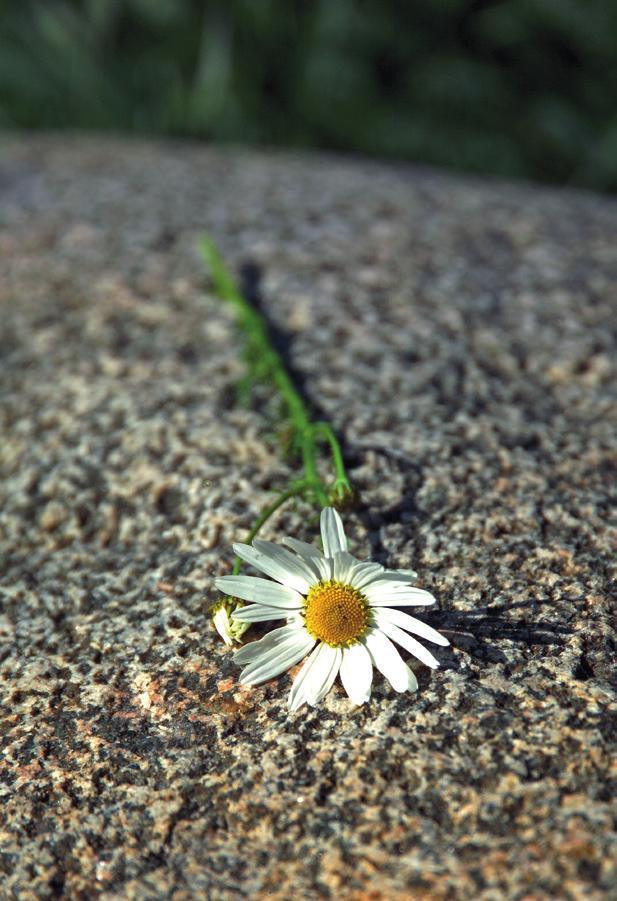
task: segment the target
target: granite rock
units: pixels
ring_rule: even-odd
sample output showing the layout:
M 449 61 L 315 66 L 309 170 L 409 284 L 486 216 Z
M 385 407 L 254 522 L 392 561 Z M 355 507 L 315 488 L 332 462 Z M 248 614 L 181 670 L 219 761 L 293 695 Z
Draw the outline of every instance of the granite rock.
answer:
M 6 137 L 0 151 L 1 458 L 0 843 L 3 899 L 352 899 L 356 901 L 617 898 L 615 511 L 617 477 L 617 201 L 588 194 L 460 177 L 367 161 L 92 138 Z M 338 429 L 360 500 L 345 516 L 353 551 L 396 567 L 414 567 L 440 604 L 423 616 L 452 639 L 436 673 L 414 664 L 421 688 L 415 696 L 398 695 L 378 676 L 370 704 L 354 709 L 338 684 L 319 708 L 287 713 L 288 674 L 254 690 L 238 687 L 238 670 L 208 621 L 213 576 L 229 572 L 232 541 L 240 539 L 293 466 L 280 453 L 276 406 L 265 389 L 245 408 L 232 403 L 242 368 L 234 320 L 212 292 L 195 245 L 202 231 L 213 236 L 231 267 L 259 270 L 263 300 L 312 403 Z M 317 539 L 316 525 L 303 508 L 288 507 L 269 523 L 265 537 Z

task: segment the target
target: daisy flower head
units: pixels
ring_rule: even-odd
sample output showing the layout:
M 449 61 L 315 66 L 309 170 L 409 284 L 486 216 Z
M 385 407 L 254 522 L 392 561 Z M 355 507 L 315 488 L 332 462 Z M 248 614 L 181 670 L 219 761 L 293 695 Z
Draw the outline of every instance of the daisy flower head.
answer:
M 234 661 L 243 667 L 240 684 L 257 685 L 273 678 L 308 657 L 293 682 L 288 705 L 293 712 L 306 703 L 315 706 L 327 695 L 338 674 L 347 694 L 354 704 L 361 705 L 370 699 L 374 667 L 381 672 L 397 692 L 417 691 L 416 677 L 396 648 L 394 642 L 431 668 L 439 666 L 437 659 L 413 635 L 442 646 L 450 642 L 432 627 L 397 608 L 432 605 L 436 599 L 427 591 L 414 587 L 415 572 L 386 569 L 378 563 L 359 561 L 349 553 L 341 518 L 334 508 L 328 507 L 321 512 L 321 532 L 323 552 L 310 544 L 291 538 L 284 539 L 285 548 L 267 541 L 254 540 L 252 545 L 236 544 L 233 549 L 240 558 L 271 579 L 241 575 L 223 576 L 215 580 L 216 587 L 227 595 L 249 602 L 231 615 L 239 624 L 282 619 L 285 624 L 235 652 Z

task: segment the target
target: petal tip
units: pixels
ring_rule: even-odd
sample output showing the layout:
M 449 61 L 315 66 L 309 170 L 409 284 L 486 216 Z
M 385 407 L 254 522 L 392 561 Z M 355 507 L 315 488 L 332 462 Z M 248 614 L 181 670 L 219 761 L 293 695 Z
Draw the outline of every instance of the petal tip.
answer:
M 364 705 L 364 704 L 369 702 L 370 698 L 370 694 L 361 698 L 350 698 L 351 703 L 355 706 L 359 707 Z

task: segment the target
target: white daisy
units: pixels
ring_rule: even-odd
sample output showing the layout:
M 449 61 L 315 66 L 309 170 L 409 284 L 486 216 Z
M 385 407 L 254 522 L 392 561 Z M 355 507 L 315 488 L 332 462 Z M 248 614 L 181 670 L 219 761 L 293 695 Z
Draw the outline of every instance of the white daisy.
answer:
M 314 706 L 325 697 L 338 675 L 352 703 L 361 705 L 370 698 L 374 665 L 398 692 L 418 690 L 416 677 L 395 648 L 395 642 L 431 668 L 439 667 L 438 661 L 411 633 L 436 644 L 446 646 L 450 641 L 423 622 L 395 608 L 432 605 L 436 599 L 428 592 L 412 586 L 416 574 L 410 571 L 386 570 L 381 564 L 360 562 L 349 553 L 341 519 L 333 508 L 327 507 L 321 513 L 323 553 L 311 545 L 292 538 L 283 539 L 290 551 L 267 541 L 255 540 L 252 545 L 236 544 L 233 549 L 239 557 L 275 581 L 244 575 L 224 576 L 215 580 L 216 587 L 227 595 L 252 602 L 231 614 L 234 620 L 244 623 L 280 619 L 286 624 L 236 651 L 234 661 L 244 667 L 240 680 L 241 684 L 256 685 L 269 680 L 290 668 L 309 655 L 293 683 L 289 697 L 289 708 L 296 711 L 304 702 Z

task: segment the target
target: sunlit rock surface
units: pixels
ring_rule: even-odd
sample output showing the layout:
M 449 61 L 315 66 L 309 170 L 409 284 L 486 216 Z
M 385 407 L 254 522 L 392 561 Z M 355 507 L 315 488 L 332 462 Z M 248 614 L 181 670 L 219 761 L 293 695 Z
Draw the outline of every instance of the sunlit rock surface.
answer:
M 612 199 L 356 161 L 160 144 L 62 137 L 5 139 L 0 150 L 0 267 L 2 418 L 0 686 L 2 718 L 0 863 L 3 898 L 201 899 L 486 899 L 605 898 L 615 891 L 615 608 L 614 604 L 616 448 L 617 203 Z M 287 714 L 288 675 L 255 689 L 238 688 L 238 669 L 208 621 L 213 576 L 230 571 L 231 550 L 291 471 L 280 452 L 276 405 L 262 388 L 250 408 L 233 407 L 234 389 L 243 371 L 231 313 L 212 294 L 194 245 L 201 232 L 209 232 L 234 270 L 261 272 L 261 296 L 313 404 L 340 433 L 360 502 L 344 516 L 354 553 L 419 571 L 419 584 L 438 596 L 439 608 L 420 615 L 451 637 L 437 673 L 416 665 L 418 695 L 396 695 L 377 674 L 371 704 L 353 709 L 337 684 L 321 707 Z M 288 508 L 270 522 L 264 537 L 317 540 L 317 527 L 302 508 Z

